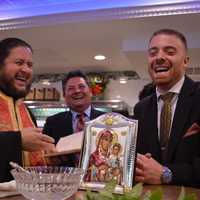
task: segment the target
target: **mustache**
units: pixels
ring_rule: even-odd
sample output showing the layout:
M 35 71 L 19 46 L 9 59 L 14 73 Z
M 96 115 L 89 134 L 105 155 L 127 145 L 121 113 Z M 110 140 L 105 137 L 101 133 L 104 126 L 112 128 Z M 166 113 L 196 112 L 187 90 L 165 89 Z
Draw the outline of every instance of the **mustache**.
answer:
M 159 59 L 155 59 L 151 64 L 151 69 L 155 69 L 155 67 L 162 65 L 164 66 L 164 64 L 169 67 L 171 68 L 173 65 L 171 61 L 167 59 L 161 58 L 157 58 Z

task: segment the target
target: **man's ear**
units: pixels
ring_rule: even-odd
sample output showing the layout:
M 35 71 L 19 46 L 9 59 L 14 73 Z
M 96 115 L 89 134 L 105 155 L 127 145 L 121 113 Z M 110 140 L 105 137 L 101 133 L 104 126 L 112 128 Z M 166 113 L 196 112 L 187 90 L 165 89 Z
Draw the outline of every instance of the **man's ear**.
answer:
M 89 87 L 90 95 L 91 99 L 93 96 L 92 89 Z
M 188 64 L 190 59 L 189 56 L 186 56 L 184 60 L 184 64 Z

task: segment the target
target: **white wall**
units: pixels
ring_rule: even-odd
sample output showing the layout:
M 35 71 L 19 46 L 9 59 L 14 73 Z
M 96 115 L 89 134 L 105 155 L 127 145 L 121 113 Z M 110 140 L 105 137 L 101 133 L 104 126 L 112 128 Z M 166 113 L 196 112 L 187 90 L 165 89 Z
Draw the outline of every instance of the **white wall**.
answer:
M 142 89 L 144 85 L 150 82 L 150 80 L 142 79 L 138 79 L 140 80 L 127 80 L 127 83 L 125 84 L 121 84 L 119 80 L 110 80 L 105 93 L 105 98 L 108 99 L 120 99 L 126 102 L 130 107 L 134 107 L 134 106 L 138 101 L 138 97 L 139 93 Z

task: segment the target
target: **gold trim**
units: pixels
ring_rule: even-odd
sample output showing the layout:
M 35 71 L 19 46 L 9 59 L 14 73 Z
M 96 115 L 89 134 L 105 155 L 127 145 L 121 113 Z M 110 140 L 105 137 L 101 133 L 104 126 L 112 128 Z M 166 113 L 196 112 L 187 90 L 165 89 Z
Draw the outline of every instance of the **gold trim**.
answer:
M 0 91 L 0 96 L 8 103 L 8 107 L 11 119 L 11 123 L 10 121 L 11 125 L 12 123 L 13 129 L 12 131 L 19 131 L 19 129 L 16 116 L 15 113 L 14 103 L 12 98 L 8 96 L 7 96 L 3 93 Z
M 31 127 L 35 127 L 35 125 L 32 120 L 30 115 L 22 99 L 20 99 L 16 101 L 15 105 L 15 109 L 18 122 L 19 129 L 21 130 L 26 127 L 23 126 L 23 124 L 22 117 L 20 111 L 20 106 L 24 106 L 24 108 L 28 117 L 27 121 L 28 120 L 31 124 Z M 29 155 L 30 153 L 26 151 L 22 151 L 22 160 L 23 166 L 30 166 L 30 160 Z
M 23 101 L 24 100 L 20 99 L 16 101 L 15 107 L 18 123 L 19 128 L 20 130 L 25 127 L 23 127 L 22 118 L 20 112 L 19 106 L 20 108 L 21 104 L 24 104 L 24 105 L 21 105 L 25 107 L 24 108 L 28 117 L 28 121 L 31 123 L 31 127 L 35 127 L 35 125 L 32 120 L 30 115 L 25 105 L 23 102 Z

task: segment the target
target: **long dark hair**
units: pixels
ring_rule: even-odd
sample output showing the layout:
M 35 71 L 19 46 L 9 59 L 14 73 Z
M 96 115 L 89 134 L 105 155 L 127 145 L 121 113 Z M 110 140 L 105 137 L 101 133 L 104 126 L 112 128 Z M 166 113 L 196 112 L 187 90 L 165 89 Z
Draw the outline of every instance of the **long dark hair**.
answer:
M 10 52 L 13 48 L 20 47 L 20 46 L 29 48 L 32 52 L 33 54 L 33 50 L 31 46 L 31 45 L 28 44 L 28 43 L 21 39 L 17 38 L 7 38 L 1 41 L 0 42 L 0 69 L 3 65 L 4 67 L 4 62 L 7 57 L 9 56 Z

